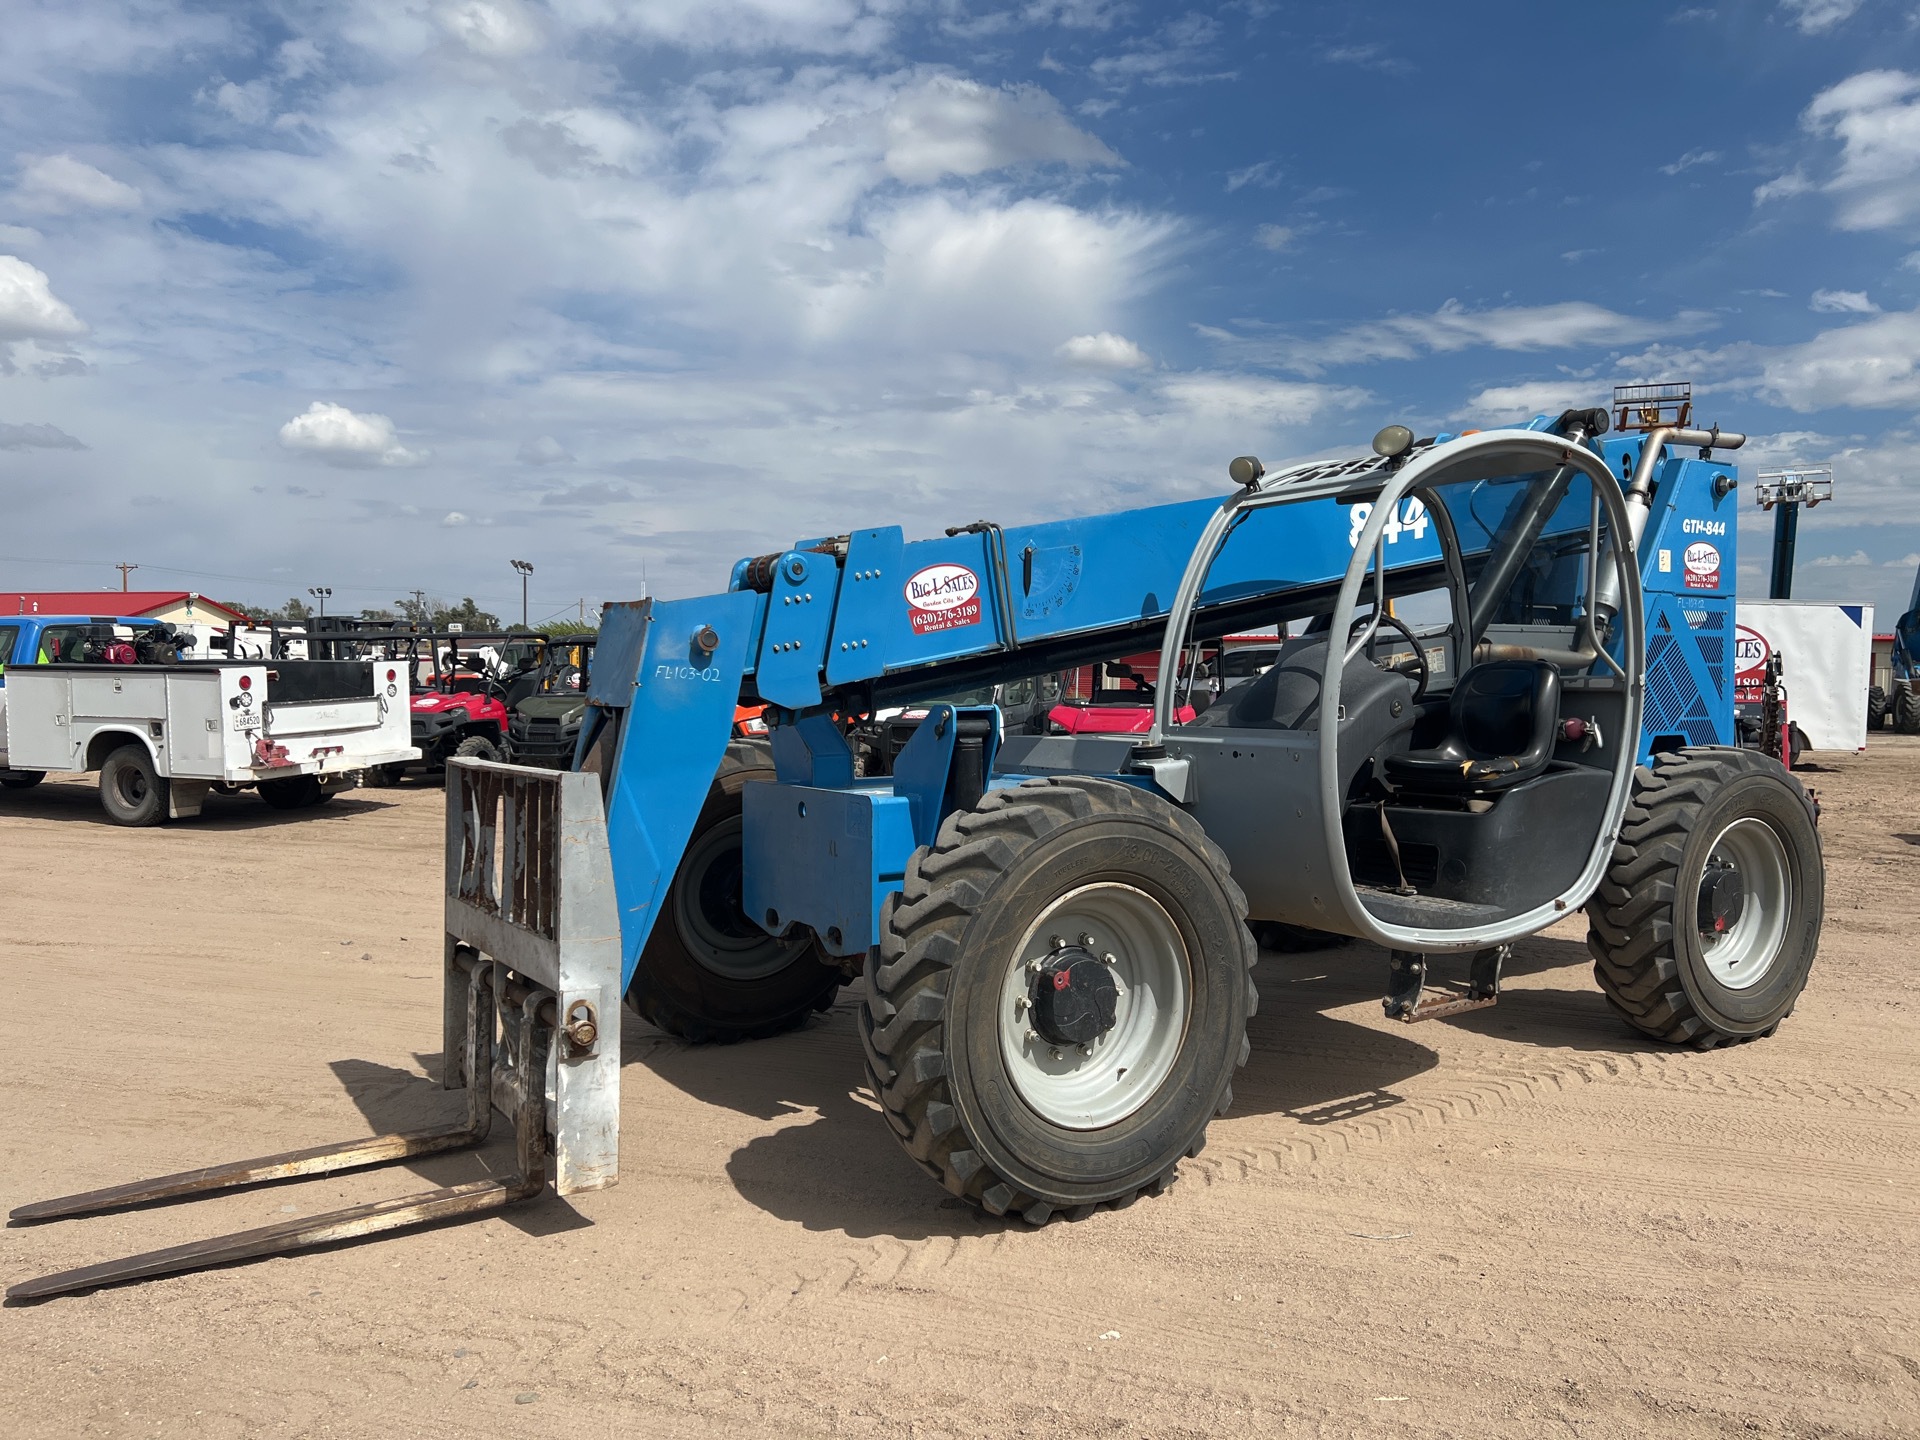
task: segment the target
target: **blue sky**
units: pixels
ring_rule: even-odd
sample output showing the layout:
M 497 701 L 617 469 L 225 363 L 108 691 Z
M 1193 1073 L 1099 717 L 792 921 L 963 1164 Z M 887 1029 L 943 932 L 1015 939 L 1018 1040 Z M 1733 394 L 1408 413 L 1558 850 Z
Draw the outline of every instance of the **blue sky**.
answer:
M 1132 4 L 1093 0 L 469 0 L 195 5 L 156 0 L 7 0 L 0 98 L 0 576 L 9 590 L 117 584 L 112 561 L 140 562 L 135 580 L 261 603 L 331 584 L 335 610 L 385 603 L 412 587 L 518 611 L 511 556 L 534 561 L 534 618 L 589 601 L 719 589 L 734 557 L 852 526 L 1046 518 L 1223 490 L 1226 460 L 1349 453 L 1391 420 L 1430 430 L 1606 401 L 1615 382 L 1692 378 L 1702 418 L 1753 434 L 1742 468 L 1832 463 L 1839 499 L 1805 517 L 1796 594 L 1905 607 L 1920 552 L 1920 9 L 1890 0 L 1752 0 L 1706 5 Z M 1769 522 L 1743 525 L 1743 586 L 1762 594 Z

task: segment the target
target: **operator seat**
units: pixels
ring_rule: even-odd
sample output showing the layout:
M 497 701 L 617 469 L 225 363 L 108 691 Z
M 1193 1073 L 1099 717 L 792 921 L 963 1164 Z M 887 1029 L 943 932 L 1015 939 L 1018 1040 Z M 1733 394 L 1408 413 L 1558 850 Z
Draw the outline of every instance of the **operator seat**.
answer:
M 1285 641 L 1274 664 L 1261 674 L 1231 687 L 1190 723 L 1196 727 L 1248 730 L 1318 731 L 1321 725 L 1322 680 L 1330 640 L 1323 631 Z M 1343 791 L 1369 763 L 1406 745 L 1418 716 L 1413 679 L 1395 670 L 1383 670 L 1361 653 L 1348 662 L 1341 673 L 1339 714 L 1336 723 L 1339 784 Z
M 1559 731 L 1560 673 L 1548 661 L 1489 661 L 1468 669 L 1449 697 L 1447 736 L 1434 748 L 1389 755 L 1384 762 L 1388 780 L 1408 790 L 1487 793 L 1507 789 L 1544 772 L 1553 754 Z

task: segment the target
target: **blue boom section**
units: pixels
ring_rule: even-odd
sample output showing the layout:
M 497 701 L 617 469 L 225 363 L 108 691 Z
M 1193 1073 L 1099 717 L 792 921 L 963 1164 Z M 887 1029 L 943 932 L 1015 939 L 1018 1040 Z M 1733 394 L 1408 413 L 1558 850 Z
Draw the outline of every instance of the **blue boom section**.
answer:
M 622 991 L 630 982 L 731 736 L 734 709 L 752 633 L 753 595 L 729 594 L 682 601 L 617 603 L 605 607 L 588 698 L 591 719 L 582 728 L 577 769 L 613 726 L 611 770 L 607 777 L 607 820 L 623 946 Z
M 750 672 L 759 699 L 797 711 L 820 705 L 826 690 L 904 676 L 920 687 L 954 682 L 947 669 L 999 653 L 1032 652 L 1032 670 L 1049 668 L 1049 646 L 1076 637 L 1092 637 L 1164 618 L 1199 534 L 1221 503 L 1217 497 L 1030 526 L 991 527 L 910 543 L 898 527 L 857 531 L 846 537 L 844 560 L 806 548 L 823 542 L 808 542 L 778 557 Z M 1236 535 L 1210 573 L 1202 610 L 1339 577 L 1351 553 L 1351 539 L 1368 507 L 1326 500 L 1289 507 L 1284 535 L 1266 515 L 1254 520 L 1266 541 Z M 1418 503 L 1410 501 L 1389 562 L 1396 566 L 1440 560 L 1437 536 Z M 735 568 L 735 589 L 747 584 L 747 560 Z
M 966 712 L 936 706 L 885 778 L 857 779 L 839 719 L 893 699 L 1154 647 L 1195 542 L 1221 502 L 1213 497 L 1030 526 L 976 526 L 939 538 L 909 542 L 898 527 L 870 528 L 737 565 L 727 595 L 614 609 L 599 646 L 590 699 L 600 718 L 582 731 L 582 758 L 602 723 L 619 726 L 609 805 L 628 979 L 652 928 L 730 732 L 733 701 L 743 691 L 773 705 L 776 782 L 743 791 L 746 915 L 775 933 L 806 924 L 833 955 L 861 956 L 876 942 L 884 897 L 899 886 L 912 849 L 929 843 L 950 808 L 954 747 Z M 1648 606 L 1648 718 L 1639 745 L 1732 743 L 1732 591 L 1737 563 L 1731 466 L 1670 454 L 1657 469 L 1650 517 L 1639 553 Z M 1246 619 L 1262 624 L 1297 597 L 1302 615 L 1321 608 L 1344 573 L 1370 504 L 1332 496 L 1248 512 L 1214 561 L 1195 612 L 1196 634 L 1217 634 Z M 1427 588 L 1444 582 L 1438 526 L 1417 500 L 1404 500 L 1382 543 L 1387 570 Z M 1493 485 L 1483 502 L 1448 508 L 1469 570 L 1490 550 L 1525 487 Z M 1591 497 L 1571 492 L 1544 528 L 1547 537 L 1585 533 Z M 1616 473 L 1631 475 L 1643 439 L 1624 435 L 1598 446 Z M 1546 581 L 1567 605 L 1580 602 L 1580 564 L 1560 564 Z M 711 654 L 697 650 L 703 627 L 715 632 Z M 1116 773 L 1130 746 L 1114 745 Z

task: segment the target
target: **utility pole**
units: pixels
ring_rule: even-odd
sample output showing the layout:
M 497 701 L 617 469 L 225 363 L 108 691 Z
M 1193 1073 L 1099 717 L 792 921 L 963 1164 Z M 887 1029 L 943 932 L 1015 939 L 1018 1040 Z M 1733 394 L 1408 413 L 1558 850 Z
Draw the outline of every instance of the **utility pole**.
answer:
M 411 618 L 414 625 L 421 628 L 425 627 L 427 618 L 424 614 L 424 589 L 415 589 L 410 592 L 414 597 L 415 607 Z
M 1803 504 L 1810 508 L 1833 496 L 1833 472 L 1829 467 L 1807 469 L 1790 469 L 1761 473 L 1756 477 L 1755 498 L 1762 509 L 1775 511 L 1775 529 L 1769 597 L 1778 600 L 1790 598 L 1796 550 L 1798 512 Z
M 528 580 L 535 567 L 532 564 L 523 560 L 514 559 L 509 562 L 522 578 L 523 600 L 522 629 L 528 628 Z
M 138 564 L 130 563 L 121 563 L 114 566 L 122 573 L 122 589 L 124 594 L 129 591 L 129 576 L 130 572 L 139 568 Z

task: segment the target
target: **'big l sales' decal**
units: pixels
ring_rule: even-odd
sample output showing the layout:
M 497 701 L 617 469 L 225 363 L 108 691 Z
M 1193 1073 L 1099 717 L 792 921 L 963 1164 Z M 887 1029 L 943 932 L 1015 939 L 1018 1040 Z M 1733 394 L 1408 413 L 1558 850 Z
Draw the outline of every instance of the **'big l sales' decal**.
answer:
M 966 566 L 950 563 L 940 563 L 923 568 L 908 578 L 904 590 L 910 626 L 916 634 L 926 634 L 977 624 L 981 617 L 978 576 Z

